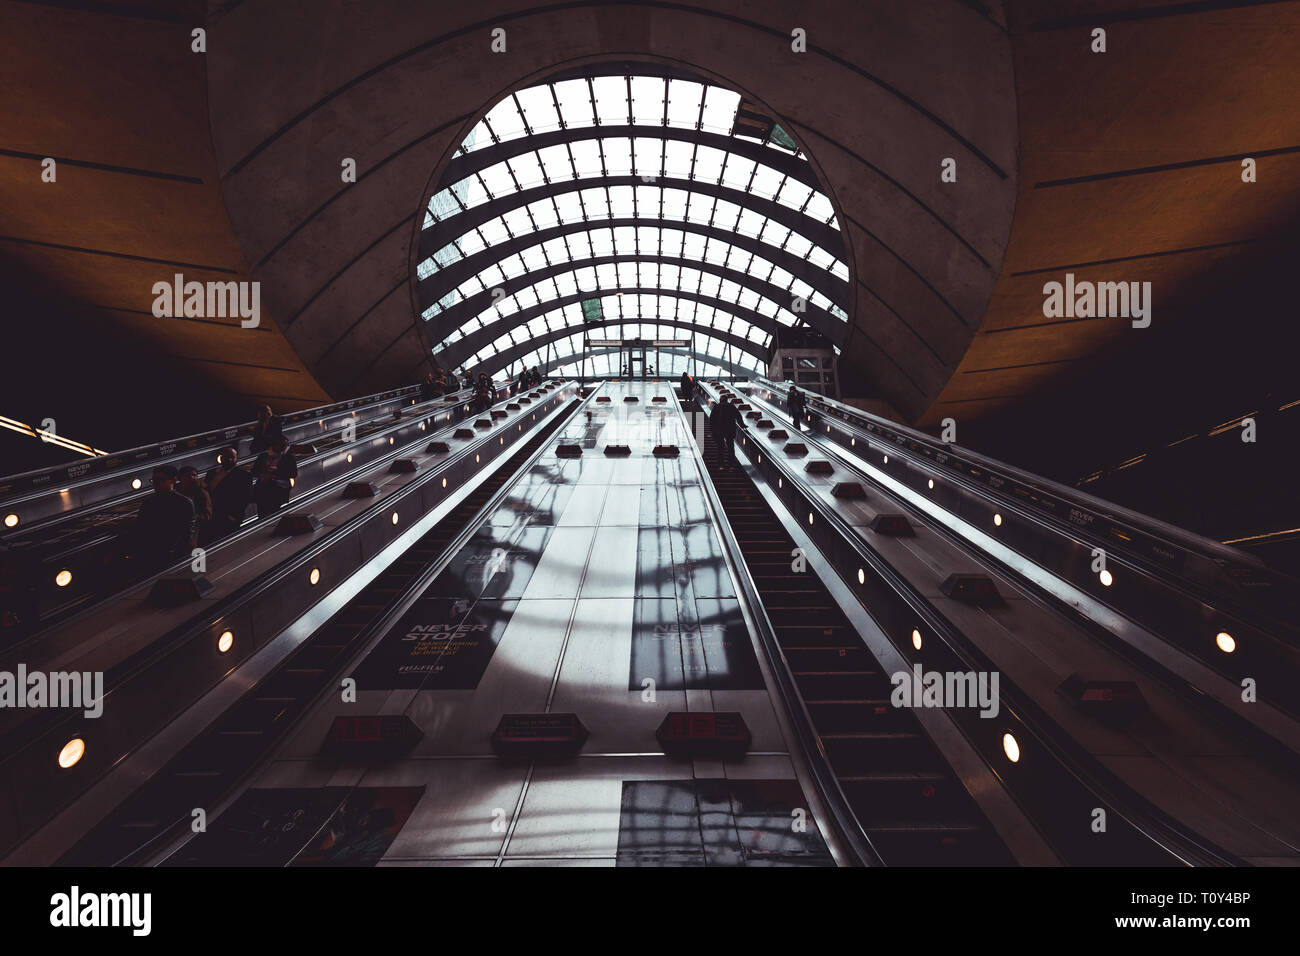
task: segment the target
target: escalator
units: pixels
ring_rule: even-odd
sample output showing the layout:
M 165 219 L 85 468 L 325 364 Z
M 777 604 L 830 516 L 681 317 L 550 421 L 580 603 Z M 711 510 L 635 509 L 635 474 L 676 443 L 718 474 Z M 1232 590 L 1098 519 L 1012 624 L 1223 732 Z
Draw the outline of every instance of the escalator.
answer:
M 1014 865 L 1013 858 L 921 728 L 913 713 L 890 705 L 891 683 L 815 573 L 791 570 L 794 541 L 743 471 L 719 469 L 718 450 L 710 429 L 705 430 L 703 458 L 824 753 L 863 832 L 886 864 L 920 866 L 983 866 Z
M 59 861 L 62 865 L 101 866 L 139 863 L 162 850 L 165 841 L 178 835 L 196 807 L 213 808 L 279 742 L 314 700 L 337 684 L 347 663 L 379 631 L 395 606 L 427 581 L 429 571 L 490 501 L 550 436 L 570 417 L 560 413 L 538 431 L 441 521 L 311 635 L 303 644 L 180 752 L 131 797 L 97 825 Z M 170 862 L 184 864 L 184 851 Z

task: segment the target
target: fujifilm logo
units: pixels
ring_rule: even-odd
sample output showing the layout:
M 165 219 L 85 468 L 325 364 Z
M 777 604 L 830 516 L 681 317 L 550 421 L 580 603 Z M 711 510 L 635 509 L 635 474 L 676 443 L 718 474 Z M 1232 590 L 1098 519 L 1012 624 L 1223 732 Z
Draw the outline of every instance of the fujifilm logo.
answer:
M 919 707 L 952 708 L 979 707 L 981 718 L 995 718 L 999 712 L 999 672 L 924 672 L 920 663 L 914 665 L 912 672 L 897 672 L 891 675 L 891 682 L 894 686 L 890 699 L 891 705 L 897 708 L 915 708 Z
M 157 317 L 215 318 L 240 317 L 242 328 L 256 328 L 260 323 L 260 282 L 200 282 L 196 281 L 184 282 L 182 274 L 175 274 L 173 283 L 158 282 L 153 285 L 152 292 L 156 297 L 151 312 Z
M 0 671 L 0 708 L 62 708 L 83 709 L 84 716 L 91 719 L 101 717 L 103 709 L 103 672 L 28 672 L 25 664 L 17 664 L 16 672 Z
M 52 910 L 50 916 L 50 926 L 65 928 L 90 927 L 131 927 L 134 936 L 148 936 L 151 931 L 151 893 L 81 893 L 78 886 L 73 885 L 68 893 L 56 893 L 51 898 Z
M 1043 286 L 1044 297 L 1043 316 L 1050 318 L 1090 318 L 1094 317 L 1131 318 L 1133 328 L 1146 328 L 1151 324 L 1152 282 L 1107 282 L 1095 283 L 1087 280 L 1076 282 L 1073 273 L 1066 273 L 1064 284 L 1052 280 Z

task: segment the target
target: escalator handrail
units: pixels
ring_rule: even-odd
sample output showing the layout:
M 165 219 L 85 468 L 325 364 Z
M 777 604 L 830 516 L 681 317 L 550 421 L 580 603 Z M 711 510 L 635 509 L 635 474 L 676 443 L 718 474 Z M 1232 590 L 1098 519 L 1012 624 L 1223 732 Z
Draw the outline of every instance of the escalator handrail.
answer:
M 820 405 L 836 417 L 872 426 L 878 432 L 891 433 L 924 446 L 933 452 L 975 466 L 989 474 L 1024 485 L 1045 496 L 1055 498 L 1067 505 L 1081 507 L 1112 523 L 1217 562 L 1221 560 L 1247 566 L 1284 584 L 1300 587 L 1300 583 L 1270 567 L 1253 555 L 1209 538 L 1129 509 L 1081 490 L 1032 474 L 959 445 L 943 442 L 931 435 L 815 393 L 803 392 L 808 407 Z M 760 376 L 753 380 L 780 396 L 793 383 L 776 381 Z M 1020 499 L 1009 496 L 989 484 L 987 490 L 1014 503 L 1025 504 Z M 915 460 L 909 448 L 899 444 L 899 452 Z M 1087 534 L 1087 527 L 1070 525 L 1082 534 Z

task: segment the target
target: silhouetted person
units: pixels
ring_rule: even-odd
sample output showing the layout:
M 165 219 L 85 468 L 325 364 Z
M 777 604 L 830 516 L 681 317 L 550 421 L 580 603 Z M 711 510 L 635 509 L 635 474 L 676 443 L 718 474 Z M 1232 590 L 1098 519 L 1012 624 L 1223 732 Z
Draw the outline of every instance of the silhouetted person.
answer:
M 220 454 L 218 466 L 209 471 L 207 478 L 207 488 L 212 504 L 212 518 L 200 538 L 200 544 L 208 544 L 233 533 L 241 525 L 253 496 L 253 479 L 247 470 L 238 467 L 238 458 L 236 448 L 224 448 Z
M 710 422 L 714 437 L 718 445 L 719 468 L 730 469 L 736 462 L 734 442 L 739 422 L 739 413 L 730 402 L 723 400 L 716 404 Z
M 691 400 L 692 395 L 693 380 L 687 371 L 683 371 L 680 381 L 681 397 L 683 402 Z
M 475 381 L 467 369 L 462 369 L 461 374 L 462 383 L 461 386 L 462 389 L 473 389 L 475 386 Z
M 195 521 L 195 528 L 191 538 L 191 548 L 197 541 L 199 536 L 203 534 L 212 518 L 212 502 L 202 477 L 193 466 L 183 466 L 178 473 L 178 485 L 176 490 L 190 500 L 194 509 Z
M 298 473 L 296 458 L 288 452 L 289 442 L 281 435 L 267 451 L 260 456 L 254 467 L 257 480 L 255 495 L 259 518 L 263 518 L 283 508 L 291 497 L 293 482 Z
M 189 554 L 194 526 L 194 507 L 189 499 L 175 490 L 177 471 L 172 466 L 162 465 L 154 470 L 152 480 L 153 492 L 141 505 L 128 537 L 128 553 L 141 569 L 153 570 Z
M 426 375 L 420 387 L 418 395 L 418 401 L 424 402 L 436 397 L 440 394 L 435 378 L 434 374 L 431 370 Z
M 278 416 L 274 415 L 269 405 L 263 405 L 258 408 L 257 420 L 252 429 L 253 438 L 249 448 L 250 452 L 256 452 L 270 448 L 276 438 L 282 436 L 282 425 Z
M 490 406 L 494 393 L 494 391 L 491 380 L 486 373 L 480 373 L 474 392 L 474 397 L 477 411 L 481 412 L 486 410 Z
M 805 397 L 793 383 L 788 390 L 787 401 L 788 409 L 797 430 L 802 432 L 803 424 L 803 418 L 805 411 Z

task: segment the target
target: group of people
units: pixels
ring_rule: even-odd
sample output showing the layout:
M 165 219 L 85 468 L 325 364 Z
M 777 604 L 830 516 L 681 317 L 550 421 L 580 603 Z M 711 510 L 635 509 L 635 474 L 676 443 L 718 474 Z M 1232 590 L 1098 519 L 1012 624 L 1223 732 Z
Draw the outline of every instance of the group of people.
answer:
M 484 411 L 494 402 L 495 392 L 490 376 L 482 371 L 476 378 L 467 370 L 462 369 L 459 373 L 450 373 L 440 368 L 435 371 L 428 372 L 420 388 L 419 400 L 424 401 L 463 389 L 473 390 L 473 400 L 477 411 Z M 519 378 L 520 384 L 527 388 L 535 387 L 543 382 L 542 374 L 536 366 L 524 371 Z
M 735 437 L 741 421 L 740 411 L 735 404 L 725 401 L 719 401 L 710 418 L 710 428 L 719 447 L 719 469 L 729 470 L 737 465 L 734 446 Z M 805 412 L 805 397 L 792 383 L 786 395 L 788 411 L 797 431 L 802 431 L 803 419 Z M 688 397 L 692 394 L 693 381 L 688 374 L 683 373 L 681 381 L 683 396 Z
M 206 546 L 233 533 L 241 526 L 250 504 L 256 504 L 258 518 L 264 518 L 288 504 L 299 467 L 278 417 L 265 405 L 259 408 L 249 451 L 259 453 L 251 469 L 240 467 L 237 448 L 225 447 L 218 456 L 217 465 L 204 476 L 193 466 L 158 465 L 152 476 L 153 493 L 141 504 L 134 522 L 122 536 L 120 555 L 142 569 L 158 568 L 189 554 L 195 546 Z

